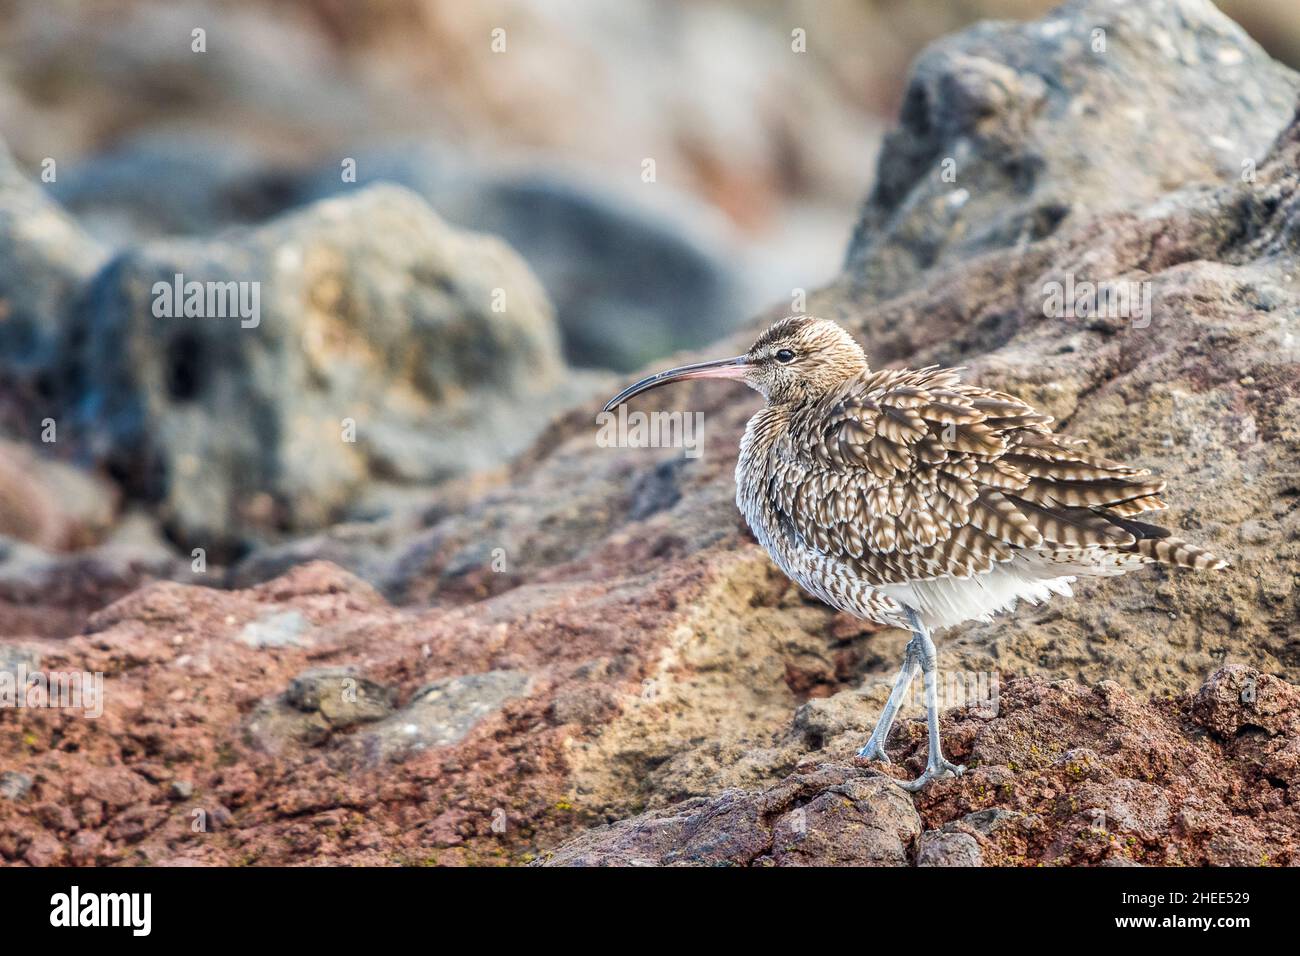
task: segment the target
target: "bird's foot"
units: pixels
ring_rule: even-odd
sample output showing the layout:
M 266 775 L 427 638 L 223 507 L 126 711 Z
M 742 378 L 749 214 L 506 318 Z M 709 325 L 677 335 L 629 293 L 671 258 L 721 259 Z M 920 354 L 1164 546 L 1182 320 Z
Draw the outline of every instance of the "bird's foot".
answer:
M 883 743 L 872 737 L 867 744 L 857 752 L 857 756 L 863 759 L 875 761 L 887 764 L 892 762 L 885 751 Z
M 964 765 L 954 764 L 940 756 L 936 761 L 931 761 L 921 775 L 914 780 L 906 782 L 900 781 L 899 785 L 905 790 L 916 793 L 933 780 L 949 777 L 959 777 L 966 770 Z

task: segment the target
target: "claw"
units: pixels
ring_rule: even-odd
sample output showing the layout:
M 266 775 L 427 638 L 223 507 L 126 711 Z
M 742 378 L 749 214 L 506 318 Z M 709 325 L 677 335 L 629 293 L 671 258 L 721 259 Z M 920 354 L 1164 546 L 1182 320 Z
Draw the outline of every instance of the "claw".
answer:
M 966 769 L 964 765 L 953 764 L 940 756 L 938 763 L 930 763 L 919 777 L 909 782 L 899 782 L 900 787 L 909 792 L 917 792 L 934 780 L 949 777 L 959 777 Z
M 890 764 L 891 760 L 885 751 L 883 745 L 870 740 L 865 746 L 858 751 L 857 756 L 863 759 L 875 761 L 886 764 Z

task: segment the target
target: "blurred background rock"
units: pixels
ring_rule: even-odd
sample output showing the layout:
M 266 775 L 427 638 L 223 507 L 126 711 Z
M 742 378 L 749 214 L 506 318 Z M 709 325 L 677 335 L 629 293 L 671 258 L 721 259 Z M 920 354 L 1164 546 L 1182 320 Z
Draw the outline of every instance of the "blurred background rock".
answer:
M 710 342 L 748 312 L 833 276 L 870 177 L 880 128 L 895 113 L 910 61 L 927 41 L 984 17 L 1033 18 L 1051 5 L 1045 0 L 810 0 L 750 3 L 685 0 L 497 0 L 468 4 L 454 0 L 238 0 L 222 3 L 113 0 L 6 0 L 0 3 L 0 127 L 24 166 L 55 158 L 61 172 L 51 191 L 109 245 L 142 235 L 203 233 L 222 225 L 257 220 L 343 185 L 338 166 L 344 156 L 358 159 L 358 180 L 392 179 L 416 189 L 452 224 L 502 234 L 532 265 L 556 306 L 567 357 L 575 364 L 629 370 L 672 350 Z M 1290 0 L 1230 0 L 1220 5 L 1283 62 L 1300 63 L 1300 24 Z M 190 52 L 190 31 L 206 30 L 207 53 Z M 657 183 L 640 179 L 643 159 L 655 160 Z M 804 30 L 807 53 L 793 56 L 794 30 Z M 505 52 L 494 52 L 492 30 L 504 29 Z

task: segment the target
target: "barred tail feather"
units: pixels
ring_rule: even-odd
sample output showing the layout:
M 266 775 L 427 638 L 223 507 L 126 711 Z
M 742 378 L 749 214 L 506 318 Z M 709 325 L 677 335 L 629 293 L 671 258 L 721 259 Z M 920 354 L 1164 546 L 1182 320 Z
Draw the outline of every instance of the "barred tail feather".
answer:
M 1229 567 L 1229 563 L 1204 549 L 1173 537 L 1141 539 L 1135 545 L 1136 552 L 1158 563 L 1180 567 L 1202 570 L 1217 570 Z
M 1229 567 L 1228 563 L 1207 550 L 1171 536 L 1168 529 L 1136 520 L 1110 510 L 1096 509 L 1110 521 L 1134 535 L 1138 540 L 1125 550 L 1157 563 L 1200 570 L 1217 570 Z

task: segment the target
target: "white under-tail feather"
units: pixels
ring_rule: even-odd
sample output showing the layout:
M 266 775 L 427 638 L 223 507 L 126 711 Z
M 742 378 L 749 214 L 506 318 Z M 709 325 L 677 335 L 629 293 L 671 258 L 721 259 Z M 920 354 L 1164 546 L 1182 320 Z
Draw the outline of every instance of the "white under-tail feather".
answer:
M 1072 597 L 1071 585 L 1078 577 L 1115 576 L 1151 561 L 1145 556 L 1101 548 L 1087 548 L 1064 551 L 1020 551 L 1009 561 L 996 565 L 987 572 L 964 578 L 947 577 L 882 586 L 878 589 L 900 604 L 916 609 L 925 625 L 932 630 L 949 627 L 968 620 L 990 622 L 995 613 L 1012 610 L 1021 599 L 1039 605 L 1055 596 Z

